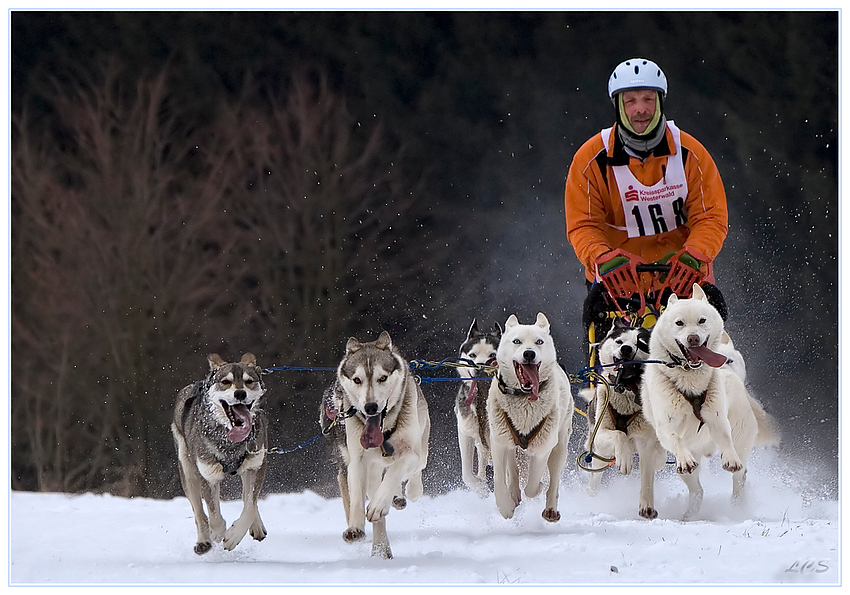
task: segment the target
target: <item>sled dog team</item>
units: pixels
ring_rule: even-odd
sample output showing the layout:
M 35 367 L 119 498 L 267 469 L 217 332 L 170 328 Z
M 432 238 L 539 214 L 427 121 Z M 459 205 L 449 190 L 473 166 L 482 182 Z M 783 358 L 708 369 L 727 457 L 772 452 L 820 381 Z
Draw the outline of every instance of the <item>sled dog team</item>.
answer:
M 697 284 L 690 299 L 671 298 L 651 332 L 617 321 L 597 348 L 606 382 L 579 392 L 588 405 L 588 449 L 597 455 L 590 465 L 598 470 L 611 464 L 622 474 L 630 474 L 636 453 L 640 469 L 639 515 L 648 519 L 657 518 L 653 497 L 654 476 L 671 454 L 690 495 L 684 520 L 696 518 L 704 495 L 699 480 L 700 460 L 718 453 L 723 468 L 732 474 L 732 501 L 741 500 L 749 455 L 756 444 L 777 444 L 778 436 L 771 418 L 746 390 L 744 361 L 723 328 L 723 321 Z M 534 499 L 546 487 L 543 519 L 558 522 L 559 480 L 566 464 L 575 408 L 568 376 L 558 363 L 547 317 L 540 312 L 533 324 L 521 324 L 514 314 L 491 331 L 480 331 L 474 321 L 460 350 L 460 358 L 496 368 L 496 374 L 485 383 L 471 366 L 458 368 L 463 380 L 455 402 L 463 482 L 482 497 L 488 494 L 486 468 L 491 459 L 496 507 L 504 518 L 511 518 L 523 495 Z M 332 385 L 324 393 L 319 414 L 322 431 L 333 441 L 347 526 L 342 538 L 348 543 L 364 540 L 366 520 L 372 524 L 372 556 L 392 558 L 385 522 L 391 506 L 400 509 L 423 493 L 422 472 L 427 463 L 430 422 L 428 405 L 406 361 L 385 331 L 374 342 L 349 339 Z M 215 541 L 232 551 L 248 533 L 258 541 L 267 535 L 258 510 L 258 498 L 268 462 L 268 421 L 262 409 L 262 370 L 249 352 L 238 363 L 228 363 L 210 354 L 208 378 L 180 390 L 171 427 L 177 449 L 181 483 L 193 510 L 197 533 L 196 554 L 207 553 Z M 219 485 L 226 475 L 238 475 L 242 481 L 243 511 L 228 529 L 220 511 Z M 598 489 L 601 474 L 592 472 L 587 487 L 591 493 Z

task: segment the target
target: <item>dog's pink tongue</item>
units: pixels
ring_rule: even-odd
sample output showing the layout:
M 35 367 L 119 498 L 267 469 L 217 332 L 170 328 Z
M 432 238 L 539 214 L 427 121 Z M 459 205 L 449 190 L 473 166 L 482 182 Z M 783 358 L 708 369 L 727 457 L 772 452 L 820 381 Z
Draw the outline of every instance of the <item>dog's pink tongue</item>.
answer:
M 250 433 L 252 428 L 252 423 L 249 408 L 245 405 L 240 404 L 231 407 L 231 411 L 237 422 L 227 434 L 228 441 L 236 442 L 240 442 L 246 439 Z
M 696 347 L 689 347 L 689 351 L 711 367 L 718 368 L 727 362 L 727 357 L 721 354 L 716 353 L 704 346 L 698 346 Z
M 381 426 L 381 415 L 372 415 L 374 416 L 367 417 L 365 427 L 361 436 L 361 444 L 365 449 L 382 446 L 384 439 L 383 432 Z
M 539 387 L 539 368 L 537 365 L 525 364 L 520 364 L 520 380 L 523 390 L 528 391 L 530 387 L 531 396 L 529 398 L 530 401 L 536 401 L 538 397 Z
M 465 401 L 465 406 L 471 406 L 478 393 L 478 384 L 476 380 L 473 380 L 470 385 L 468 391 Z

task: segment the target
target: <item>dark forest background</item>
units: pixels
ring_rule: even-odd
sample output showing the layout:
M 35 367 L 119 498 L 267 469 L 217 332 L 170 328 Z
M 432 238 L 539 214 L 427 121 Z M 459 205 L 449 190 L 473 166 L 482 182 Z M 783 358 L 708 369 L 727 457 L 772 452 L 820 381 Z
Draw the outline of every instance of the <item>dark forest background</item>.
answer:
M 41 12 L 13 11 L 11 15 L 11 488 L 168 497 L 181 493 L 168 424 L 177 390 L 205 374 L 210 351 L 233 360 L 252 350 L 262 366 L 336 366 L 349 336 L 371 341 L 385 328 L 409 360 L 453 357 L 473 317 L 488 327 L 514 313 L 527 322 L 542 310 L 551 320 L 561 362 L 570 372 L 582 367 L 580 307 L 585 291 L 581 268 L 565 238 L 563 184 L 573 153 L 586 139 L 613 121 L 605 83 L 618 62 L 639 55 L 658 61 L 670 80 L 667 115 L 708 147 L 719 167 L 729 197 L 730 231 L 714 272 L 730 306 L 729 330 L 747 360 L 751 390 L 780 421 L 785 456 L 823 473 L 811 490 L 834 498 L 838 480 L 838 12 Z M 277 371 L 265 377 L 273 446 L 291 448 L 316 435 L 319 397 L 333 375 L 327 372 Z M 452 405 L 456 382 L 424 384 L 434 426 L 427 488 L 432 494 L 461 485 Z M 322 441 L 271 461 L 266 490 L 334 492 L 334 474 Z M 584 436 L 583 418 L 576 417 L 576 437 Z

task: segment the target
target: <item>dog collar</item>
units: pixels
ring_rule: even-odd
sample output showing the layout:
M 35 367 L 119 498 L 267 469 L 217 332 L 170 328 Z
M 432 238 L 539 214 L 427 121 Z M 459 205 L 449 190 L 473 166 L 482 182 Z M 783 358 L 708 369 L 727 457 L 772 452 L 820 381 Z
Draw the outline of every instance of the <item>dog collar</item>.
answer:
M 676 366 L 680 367 L 686 370 L 694 370 L 698 369 L 702 366 L 703 362 L 701 361 L 695 365 L 691 364 L 685 359 L 679 357 L 673 354 L 668 351 L 668 354 L 672 360 L 671 367 Z

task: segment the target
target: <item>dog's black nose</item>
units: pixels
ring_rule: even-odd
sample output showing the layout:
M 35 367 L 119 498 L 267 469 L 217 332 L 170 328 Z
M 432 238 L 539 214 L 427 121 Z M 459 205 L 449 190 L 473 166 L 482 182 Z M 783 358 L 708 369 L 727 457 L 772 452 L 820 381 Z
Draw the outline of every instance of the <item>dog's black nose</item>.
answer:
M 627 358 L 631 357 L 634 353 L 634 348 L 630 345 L 622 345 L 620 351 L 621 351 L 621 355 L 623 358 Z
M 523 354 L 524 359 L 528 362 L 533 362 L 536 358 L 536 352 L 532 350 L 526 350 Z
M 371 416 L 378 413 L 378 407 L 377 403 L 367 403 L 364 407 L 364 411 L 367 416 Z
M 247 397 L 246 391 L 244 390 L 236 390 L 234 393 L 234 397 L 239 401 L 244 401 Z

